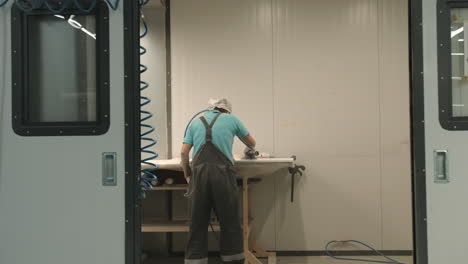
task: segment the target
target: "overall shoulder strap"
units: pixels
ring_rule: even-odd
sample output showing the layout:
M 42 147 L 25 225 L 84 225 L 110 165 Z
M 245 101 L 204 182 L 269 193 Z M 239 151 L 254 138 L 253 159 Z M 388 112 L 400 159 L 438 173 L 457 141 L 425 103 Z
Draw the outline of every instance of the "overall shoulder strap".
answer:
M 212 128 L 214 124 L 217 120 L 218 118 L 222 113 L 221 112 L 217 114 L 212 121 L 209 127 Z
M 204 125 L 206 130 L 206 142 L 211 142 L 212 140 L 212 128 L 214 124 L 218 118 L 222 113 L 218 113 L 214 118 L 211 123 L 212 124 L 208 124 L 207 120 L 202 116 L 200 119 Z

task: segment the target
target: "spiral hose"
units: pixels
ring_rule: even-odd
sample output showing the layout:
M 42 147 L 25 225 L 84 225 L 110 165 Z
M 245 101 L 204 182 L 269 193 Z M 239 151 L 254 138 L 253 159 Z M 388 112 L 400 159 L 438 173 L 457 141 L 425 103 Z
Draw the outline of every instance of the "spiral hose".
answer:
M 88 7 L 84 7 L 80 4 L 80 0 L 64 0 L 55 6 L 50 3 L 51 0 L 12 0 L 15 6 L 21 10 L 21 11 L 29 13 L 36 9 L 43 8 L 47 9 L 54 14 L 59 14 L 68 8 L 77 8 L 80 12 L 89 13 L 93 11 L 99 2 L 105 2 L 113 11 L 117 10 L 119 6 L 120 0 L 93 0 Z M 5 6 L 10 0 L 0 0 L 0 7 Z M 145 4 L 148 2 L 147 0 Z
M 142 159 L 141 164 L 147 166 L 147 168 L 141 170 L 139 182 L 142 189 L 141 196 L 145 197 L 144 190 L 152 190 L 154 186 L 158 184 L 158 179 L 154 172 L 159 167 L 152 162 L 158 157 L 158 153 L 151 149 L 158 143 L 152 136 L 156 129 L 148 122 L 153 116 L 153 114 L 147 110 L 147 106 L 151 103 L 151 99 L 146 96 L 140 96 L 140 107 L 141 117 L 140 121 L 141 131 L 141 153 L 146 155 L 147 157 Z M 143 31 L 140 35 L 140 39 L 145 38 L 148 34 L 148 26 L 142 13 L 141 19 Z M 149 83 L 142 80 L 139 88 L 141 93 L 150 87 Z M 149 68 L 145 65 L 140 63 L 140 75 L 142 76 Z M 147 52 L 147 49 L 141 45 L 140 48 L 140 56 L 144 56 Z M 140 11 L 149 2 L 149 0 L 140 1 Z

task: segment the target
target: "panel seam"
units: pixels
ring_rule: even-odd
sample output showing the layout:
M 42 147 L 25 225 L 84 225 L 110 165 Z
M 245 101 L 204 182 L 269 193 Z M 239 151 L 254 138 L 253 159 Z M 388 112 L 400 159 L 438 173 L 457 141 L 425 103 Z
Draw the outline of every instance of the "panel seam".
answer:
M 275 155 L 276 149 L 276 104 L 275 81 L 275 32 L 274 7 L 274 0 L 270 0 L 270 5 L 271 37 L 271 58 L 272 68 L 271 66 L 272 93 L 273 123 L 272 121 L 273 130 L 272 128 L 273 134 L 273 142 L 272 147 L 273 155 Z M 277 245 L 278 236 L 277 223 L 277 208 L 278 204 L 277 189 L 277 175 L 274 182 L 274 195 L 276 201 L 274 207 L 274 246 L 275 250 L 278 250 Z
M 384 218 L 383 209 L 384 211 L 383 202 L 383 157 L 382 134 L 382 96 L 381 92 L 382 86 L 382 46 L 382 36 L 381 32 L 383 15 L 383 11 L 382 0 L 377 1 L 377 39 L 378 77 L 378 106 L 379 118 L 378 127 L 379 147 L 379 164 L 380 184 L 380 223 L 381 221 L 380 231 L 381 249 L 384 249 Z

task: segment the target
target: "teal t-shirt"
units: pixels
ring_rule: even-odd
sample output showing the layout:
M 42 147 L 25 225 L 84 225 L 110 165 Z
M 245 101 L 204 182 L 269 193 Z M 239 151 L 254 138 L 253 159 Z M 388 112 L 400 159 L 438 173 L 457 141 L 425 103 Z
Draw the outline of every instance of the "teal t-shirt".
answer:
M 232 148 L 235 136 L 242 138 L 248 135 L 249 132 L 238 118 L 231 114 L 220 114 L 212 129 L 213 144 L 229 158 L 233 162 Z M 196 154 L 205 143 L 206 139 L 206 129 L 199 117 L 192 121 L 192 122 L 187 130 L 187 132 L 183 142 L 191 145 L 194 147 L 193 156 L 197 155 Z M 205 118 L 210 125 L 213 119 L 220 111 L 212 110 L 205 114 Z

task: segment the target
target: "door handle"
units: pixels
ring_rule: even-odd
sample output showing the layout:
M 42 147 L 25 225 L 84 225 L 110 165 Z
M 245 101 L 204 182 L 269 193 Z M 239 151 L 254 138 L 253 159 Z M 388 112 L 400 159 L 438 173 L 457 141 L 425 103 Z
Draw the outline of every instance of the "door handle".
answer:
M 117 153 L 113 152 L 104 152 L 102 155 L 102 182 L 103 186 L 116 186 L 117 184 Z
M 449 183 L 448 168 L 448 151 L 446 150 L 435 150 L 434 153 L 434 182 L 440 184 Z

